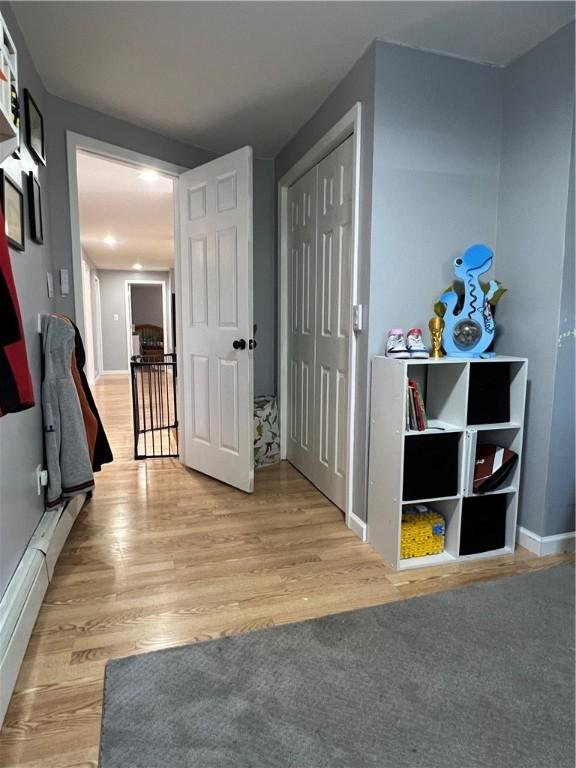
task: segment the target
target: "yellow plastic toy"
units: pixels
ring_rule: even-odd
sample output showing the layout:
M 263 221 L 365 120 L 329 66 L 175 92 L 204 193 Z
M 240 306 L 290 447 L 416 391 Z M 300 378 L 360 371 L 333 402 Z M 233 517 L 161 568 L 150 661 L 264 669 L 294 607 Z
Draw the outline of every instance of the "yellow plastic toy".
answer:
M 442 515 L 429 509 L 422 504 L 415 507 L 406 508 L 402 514 L 400 558 L 403 559 L 428 555 L 439 554 L 444 551 L 445 521 Z

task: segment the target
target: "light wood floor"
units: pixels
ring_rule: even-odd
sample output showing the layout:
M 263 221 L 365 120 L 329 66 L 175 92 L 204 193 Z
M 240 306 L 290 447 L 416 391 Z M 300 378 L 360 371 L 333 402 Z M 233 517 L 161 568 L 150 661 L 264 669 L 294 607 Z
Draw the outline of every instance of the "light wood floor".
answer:
M 344 526 L 341 513 L 286 462 L 257 472 L 255 495 L 247 496 L 206 477 L 187 471 L 174 459 L 133 462 L 128 378 L 110 376 L 96 386 L 96 398 L 117 459 L 99 474 L 95 496 L 81 512 L 62 553 L 39 616 L 0 738 L 0 765 L 54 768 L 97 766 L 104 666 L 108 659 L 134 654 L 402 599 L 547 566 L 569 558 L 538 559 L 521 549 L 515 556 L 395 573 Z

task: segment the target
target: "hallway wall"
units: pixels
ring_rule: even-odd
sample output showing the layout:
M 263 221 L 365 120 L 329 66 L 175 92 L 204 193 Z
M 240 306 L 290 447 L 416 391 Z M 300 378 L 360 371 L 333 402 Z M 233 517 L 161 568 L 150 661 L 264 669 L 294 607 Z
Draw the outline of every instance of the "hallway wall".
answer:
M 523 475 L 520 502 L 520 524 L 540 536 L 556 534 L 574 530 L 574 394 L 574 367 L 570 368 L 570 350 L 574 350 L 574 338 L 566 338 L 562 348 L 558 347 L 559 327 L 574 329 L 573 308 L 570 316 L 568 301 L 564 301 L 565 310 L 562 314 L 562 296 L 574 296 L 573 272 L 574 246 L 573 211 L 569 207 L 570 161 L 573 148 L 574 94 L 574 23 L 571 23 L 502 71 L 505 107 L 499 206 L 497 250 L 497 275 L 509 289 L 498 309 L 496 320 L 501 332 L 498 350 L 504 353 L 525 355 L 529 358 L 528 376 L 529 380 Z
M 42 189 L 44 244 L 40 245 L 33 242 L 29 236 L 26 193 L 24 197 L 26 246 L 25 252 L 11 251 L 11 260 L 25 334 L 29 364 L 34 387 L 36 406 L 32 409 L 0 418 L 0 595 L 2 595 L 43 512 L 43 497 L 37 494 L 36 477 L 36 466 L 43 463 L 43 430 L 40 404 L 41 392 L 41 340 L 37 330 L 37 314 L 52 311 L 54 304 L 47 296 L 46 273 L 52 269 L 50 246 L 51 223 L 47 214 L 47 182 L 49 169 L 36 165 L 22 140 L 20 161 L 10 157 L 1 164 L 2 169 L 26 191 L 24 172 L 35 171 Z M 40 110 L 45 113 L 47 109 L 48 99 L 17 26 L 14 22 L 11 7 L 6 3 L 0 3 L 0 9 L 6 20 L 18 51 L 18 69 L 21 98 L 24 87 L 30 90 Z
M 105 270 L 99 269 L 98 274 L 100 281 L 102 324 L 103 358 L 103 369 L 104 373 L 112 371 L 129 371 L 126 325 L 126 307 L 125 292 L 127 280 L 144 283 L 152 280 L 161 281 L 165 284 L 167 302 L 169 294 L 169 271 L 144 271 L 140 272 L 119 270 Z

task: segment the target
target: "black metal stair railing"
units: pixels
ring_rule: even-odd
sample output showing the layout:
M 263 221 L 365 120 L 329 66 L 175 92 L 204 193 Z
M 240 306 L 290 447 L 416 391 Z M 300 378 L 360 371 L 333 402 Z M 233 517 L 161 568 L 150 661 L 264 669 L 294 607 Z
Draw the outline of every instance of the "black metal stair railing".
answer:
M 178 426 L 176 389 L 177 367 L 175 354 L 153 354 L 147 355 L 139 355 L 131 358 L 131 375 L 134 453 L 134 459 L 178 457 Z

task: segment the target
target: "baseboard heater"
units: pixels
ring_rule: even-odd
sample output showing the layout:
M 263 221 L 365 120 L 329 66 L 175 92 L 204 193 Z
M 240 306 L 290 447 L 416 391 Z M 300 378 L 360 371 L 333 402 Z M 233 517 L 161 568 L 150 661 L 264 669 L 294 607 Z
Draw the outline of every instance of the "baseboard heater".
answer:
M 4 719 L 34 625 L 47 589 L 52 578 L 56 562 L 72 526 L 86 499 L 86 495 L 79 495 L 65 505 L 45 512 L 0 602 L 0 727 Z

